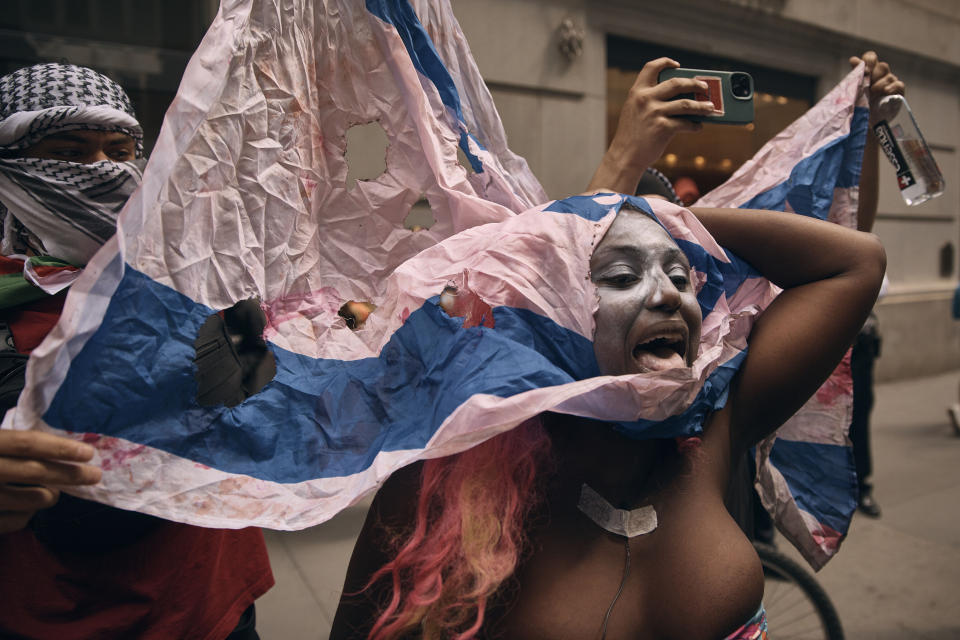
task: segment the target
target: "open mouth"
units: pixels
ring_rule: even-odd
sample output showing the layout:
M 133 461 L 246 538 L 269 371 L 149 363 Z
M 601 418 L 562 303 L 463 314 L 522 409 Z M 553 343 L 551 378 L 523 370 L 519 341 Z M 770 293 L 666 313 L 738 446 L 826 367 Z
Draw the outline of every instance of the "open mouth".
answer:
M 680 333 L 670 332 L 645 337 L 642 341 L 635 346 L 632 352 L 633 358 L 641 370 L 656 371 L 683 367 L 687 365 L 685 358 L 687 346 L 685 337 Z

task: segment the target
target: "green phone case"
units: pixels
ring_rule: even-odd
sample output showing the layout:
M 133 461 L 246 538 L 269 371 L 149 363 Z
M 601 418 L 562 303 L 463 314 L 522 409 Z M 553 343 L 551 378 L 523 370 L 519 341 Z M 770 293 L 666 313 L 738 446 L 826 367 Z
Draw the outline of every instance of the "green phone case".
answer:
M 709 93 L 681 94 L 672 99 L 686 98 L 701 101 L 714 101 L 716 113 L 710 116 L 681 116 L 695 121 L 726 124 L 747 124 L 754 120 L 754 89 L 752 76 L 743 72 L 738 72 L 677 68 L 662 70 L 657 81 L 662 82 L 674 77 L 692 77 L 703 80 L 710 85 Z M 731 79 L 733 75 L 745 76 L 749 84 L 749 95 L 734 96 Z

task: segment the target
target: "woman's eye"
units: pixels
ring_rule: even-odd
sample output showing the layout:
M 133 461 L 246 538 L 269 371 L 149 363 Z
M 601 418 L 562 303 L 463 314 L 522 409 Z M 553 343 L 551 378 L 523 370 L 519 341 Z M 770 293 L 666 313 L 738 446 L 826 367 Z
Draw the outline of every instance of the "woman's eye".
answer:
M 626 287 L 636 282 L 637 278 L 636 274 L 623 272 L 624 273 L 618 273 L 606 275 L 601 278 L 601 283 L 608 286 L 617 287 Z
M 685 274 L 675 274 L 670 276 L 671 281 L 678 290 L 683 291 L 688 287 L 690 282 L 689 277 Z

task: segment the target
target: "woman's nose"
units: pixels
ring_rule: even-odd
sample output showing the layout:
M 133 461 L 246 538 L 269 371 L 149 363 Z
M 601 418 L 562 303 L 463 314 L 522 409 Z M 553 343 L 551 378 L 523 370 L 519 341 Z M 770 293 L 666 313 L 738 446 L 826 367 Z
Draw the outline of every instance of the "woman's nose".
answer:
M 652 309 L 662 309 L 668 311 L 673 311 L 680 307 L 681 301 L 681 294 L 671 279 L 665 273 L 654 280 L 646 299 L 646 307 Z

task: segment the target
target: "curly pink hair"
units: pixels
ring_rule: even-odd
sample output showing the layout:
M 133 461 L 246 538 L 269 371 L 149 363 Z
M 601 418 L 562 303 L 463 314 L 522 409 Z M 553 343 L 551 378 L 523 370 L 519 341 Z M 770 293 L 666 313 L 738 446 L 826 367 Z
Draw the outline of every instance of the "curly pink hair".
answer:
M 416 629 L 417 636 L 428 639 L 452 637 L 461 640 L 471 640 L 481 630 L 488 601 L 515 571 L 525 543 L 525 518 L 538 501 L 537 476 L 550 448 L 550 441 L 539 419 L 534 419 L 458 455 L 427 461 L 423 467 L 414 527 L 394 558 L 371 577 L 367 587 L 388 576 L 392 583 L 392 596 L 368 635 L 371 640 L 394 639 Z

